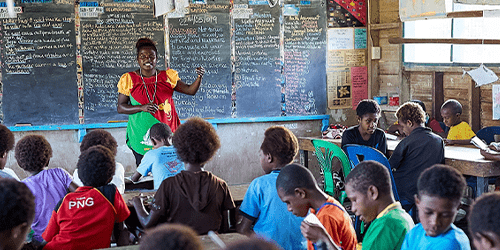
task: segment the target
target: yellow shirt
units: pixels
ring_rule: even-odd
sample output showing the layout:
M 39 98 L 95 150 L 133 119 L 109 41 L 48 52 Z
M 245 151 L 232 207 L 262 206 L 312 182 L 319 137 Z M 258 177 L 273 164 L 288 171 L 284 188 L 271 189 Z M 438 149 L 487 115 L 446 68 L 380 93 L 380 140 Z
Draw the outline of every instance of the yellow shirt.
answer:
M 451 127 L 448 133 L 447 139 L 454 140 L 463 140 L 470 139 L 475 136 L 475 134 L 472 130 L 470 126 L 465 122 L 463 121 L 457 125 Z

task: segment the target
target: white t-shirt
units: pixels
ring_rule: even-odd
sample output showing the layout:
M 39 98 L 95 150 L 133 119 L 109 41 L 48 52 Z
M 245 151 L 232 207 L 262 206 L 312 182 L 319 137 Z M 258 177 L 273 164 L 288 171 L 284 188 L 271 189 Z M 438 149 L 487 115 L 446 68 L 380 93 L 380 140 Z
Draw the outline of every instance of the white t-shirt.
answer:
M 8 174 L 9 175 L 13 178 L 17 180 L 17 181 L 21 181 L 20 180 L 16 174 L 12 169 L 8 168 L 4 168 L 3 170 L 0 170 L 1 171 Z
M 117 188 L 121 195 L 122 194 L 123 194 L 125 190 L 125 186 L 124 177 L 125 171 L 123 165 L 117 162 L 116 161 L 115 173 L 110 183 L 113 183 Z M 78 169 L 75 169 L 74 173 L 73 174 L 73 182 L 80 186 L 84 186 L 80 179 L 78 175 Z

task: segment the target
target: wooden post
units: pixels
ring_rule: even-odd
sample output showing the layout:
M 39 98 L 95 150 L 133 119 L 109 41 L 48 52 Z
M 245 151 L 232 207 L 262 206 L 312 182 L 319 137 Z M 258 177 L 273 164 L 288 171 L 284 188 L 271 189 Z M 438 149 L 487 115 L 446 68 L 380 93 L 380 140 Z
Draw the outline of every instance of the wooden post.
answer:
M 469 116 L 470 125 L 473 131 L 477 132 L 481 127 L 481 118 L 480 120 L 481 115 L 480 104 L 481 100 L 480 89 L 475 87 L 476 83 L 471 79 L 471 82 L 469 90 L 469 96 L 468 96 L 470 108 L 470 118 Z
M 432 77 L 433 84 L 432 87 L 432 94 L 433 98 L 432 107 L 432 112 L 431 117 L 433 117 L 438 121 L 442 121 L 442 118 L 440 113 L 440 109 L 442 105 L 444 102 L 444 94 L 443 79 L 444 73 L 442 72 L 433 72 Z

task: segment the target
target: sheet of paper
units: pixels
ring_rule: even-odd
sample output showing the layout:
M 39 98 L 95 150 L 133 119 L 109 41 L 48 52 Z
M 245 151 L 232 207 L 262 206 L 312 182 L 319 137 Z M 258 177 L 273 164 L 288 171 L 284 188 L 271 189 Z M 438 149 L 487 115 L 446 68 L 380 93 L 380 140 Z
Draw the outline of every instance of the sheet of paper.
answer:
M 368 97 L 368 86 L 367 71 L 367 67 L 365 66 L 363 67 L 353 67 L 351 68 L 352 100 L 352 109 L 356 109 L 357 105 L 361 100 L 369 98 Z
M 493 71 L 481 64 L 478 68 L 468 71 L 464 71 L 464 74 L 469 74 L 476 83 L 476 87 L 477 87 L 497 81 L 499 79 L 498 77 Z
M 493 84 L 492 87 L 492 99 L 493 103 L 492 104 L 493 120 L 500 120 L 500 84 Z
M 335 28 L 333 29 L 328 29 L 328 50 L 354 49 L 354 28 Z
M 445 2 L 447 1 L 441 0 L 437 1 L 415 0 L 399 0 L 399 12 L 401 21 L 405 22 L 406 21 L 420 20 L 429 19 L 442 18 L 446 18 L 446 9 Z

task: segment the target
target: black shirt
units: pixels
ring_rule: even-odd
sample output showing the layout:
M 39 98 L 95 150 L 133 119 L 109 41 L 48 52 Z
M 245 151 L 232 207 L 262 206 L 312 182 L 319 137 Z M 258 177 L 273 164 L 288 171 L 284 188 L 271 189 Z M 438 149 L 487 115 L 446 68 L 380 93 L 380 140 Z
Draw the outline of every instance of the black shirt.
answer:
M 389 160 L 392 169 L 395 182 L 400 199 L 404 206 L 404 200 L 410 204 L 414 204 L 414 196 L 417 192 L 417 180 L 421 172 L 435 164 L 439 164 L 444 163 L 444 143 L 442 138 L 432 132 L 430 128 L 422 127 L 414 129 L 411 133 L 398 144 Z
M 375 148 L 381 152 L 386 156 L 387 148 L 387 141 L 384 130 L 377 128 L 368 141 L 365 141 L 359 131 L 359 125 L 356 125 L 345 130 L 342 135 L 341 146 L 349 144 L 354 144 L 363 145 Z

